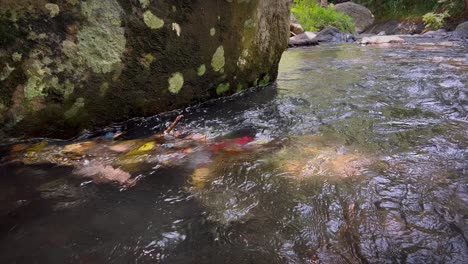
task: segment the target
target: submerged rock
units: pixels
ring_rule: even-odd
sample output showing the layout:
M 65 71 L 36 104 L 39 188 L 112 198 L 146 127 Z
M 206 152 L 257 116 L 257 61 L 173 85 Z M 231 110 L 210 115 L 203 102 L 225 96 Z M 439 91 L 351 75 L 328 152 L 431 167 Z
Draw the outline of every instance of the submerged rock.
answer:
M 83 129 L 103 125 L 137 116 L 146 116 L 186 106 L 216 97 L 229 95 L 260 83 L 267 85 L 275 80 L 282 52 L 287 48 L 287 39 L 289 35 L 289 0 L 211 1 L 142 1 L 88 0 L 84 1 L 57 1 L 50 3 L 43 1 L 0 1 L 0 86 L 2 90 L 0 97 L 0 132 L 16 136 L 33 136 L 68 137 Z
M 292 139 L 283 149 L 279 151 L 272 157 L 271 162 L 277 167 L 286 173 L 287 177 L 296 180 L 305 180 L 315 177 L 329 177 L 334 180 L 338 180 L 342 178 L 352 177 L 361 175 L 364 168 L 374 163 L 375 158 L 358 151 L 358 150 L 340 144 L 340 142 L 334 142 L 322 136 L 300 136 Z
M 364 6 L 353 2 L 347 2 L 343 3 L 337 4 L 333 7 L 337 11 L 345 14 L 349 16 L 353 21 L 355 25 L 356 29 L 355 29 L 357 33 L 361 33 L 365 31 L 368 27 L 372 25 L 374 21 L 374 16 L 370 10 Z
M 370 44 L 377 44 L 396 43 L 401 43 L 405 42 L 405 40 L 397 36 L 375 36 L 371 37 L 364 37 L 360 42 L 360 43 L 365 45 Z

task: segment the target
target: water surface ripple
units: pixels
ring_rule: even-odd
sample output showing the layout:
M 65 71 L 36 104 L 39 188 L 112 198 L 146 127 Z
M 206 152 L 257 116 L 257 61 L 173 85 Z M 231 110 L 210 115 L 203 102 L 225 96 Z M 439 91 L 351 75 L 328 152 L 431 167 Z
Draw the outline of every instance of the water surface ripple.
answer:
M 177 129 L 204 135 L 218 142 L 246 137 L 254 141 L 233 151 L 215 151 L 203 144 L 192 146 L 191 152 L 169 166 L 162 161 L 178 159 L 174 153 L 149 156 L 143 165 L 132 171 L 132 176 L 141 176 L 136 186 L 123 190 L 111 184 L 83 184 L 84 180 L 72 175 L 75 169 L 69 166 L 5 164 L 0 169 L 0 263 L 466 263 L 468 253 L 468 48 L 414 45 L 391 47 L 367 47 L 344 45 L 289 50 L 283 55 L 277 85 L 160 116 L 130 121 L 126 124 L 129 138 L 145 138 L 154 133 L 176 114 L 183 113 L 186 117 Z

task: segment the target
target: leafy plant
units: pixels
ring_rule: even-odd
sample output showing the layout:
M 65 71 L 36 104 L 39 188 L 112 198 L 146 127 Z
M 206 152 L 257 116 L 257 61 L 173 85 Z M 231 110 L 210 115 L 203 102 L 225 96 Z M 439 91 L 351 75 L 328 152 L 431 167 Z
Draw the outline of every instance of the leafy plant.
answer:
M 426 24 L 426 28 L 436 29 L 443 27 L 448 20 L 460 18 L 463 20 L 464 13 L 468 13 L 468 0 L 354 0 L 354 2 L 361 4 L 369 8 L 378 19 L 383 21 L 394 20 L 423 20 Z M 332 2 L 342 2 L 339 0 L 329 0 Z
M 446 11 L 442 13 L 438 13 L 430 12 L 424 15 L 422 19 L 425 24 L 425 28 L 427 29 L 431 29 L 436 30 L 440 29 L 444 27 L 444 20 L 448 17 L 450 16 L 448 12 Z
M 295 0 L 295 3 L 292 7 L 291 11 L 295 17 L 305 30 L 314 32 L 319 31 L 327 27 L 332 26 L 337 28 L 342 31 L 347 32 L 354 32 L 355 27 L 350 17 L 341 13 L 337 12 L 333 9 L 333 4 L 325 8 L 320 7 L 316 2 L 316 0 Z

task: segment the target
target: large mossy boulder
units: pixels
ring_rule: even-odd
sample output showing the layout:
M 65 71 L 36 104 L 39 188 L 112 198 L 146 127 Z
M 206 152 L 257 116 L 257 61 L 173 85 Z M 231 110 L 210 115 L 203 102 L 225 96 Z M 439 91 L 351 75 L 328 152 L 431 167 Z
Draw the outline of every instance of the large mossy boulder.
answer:
M 333 8 L 337 11 L 345 14 L 349 16 L 353 21 L 355 25 L 355 29 L 357 33 L 361 33 L 365 31 L 368 27 L 372 25 L 374 21 L 374 16 L 370 10 L 364 6 L 353 2 L 346 2 L 344 3 L 336 4 Z
M 35 0 L 1 0 L 0 6 L 0 132 L 5 136 L 15 135 L 65 137 L 75 134 L 82 129 L 97 127 L 136 116 L 147 116 L 197 103 L 213 98 L 229 95 L 249 87 L 268 84 L 275 80 L 281 54 L 287 48 L 289 32 L 289 0 L 208 0 L 204 1 L 182 0 L 178 1 L 160 0 Z

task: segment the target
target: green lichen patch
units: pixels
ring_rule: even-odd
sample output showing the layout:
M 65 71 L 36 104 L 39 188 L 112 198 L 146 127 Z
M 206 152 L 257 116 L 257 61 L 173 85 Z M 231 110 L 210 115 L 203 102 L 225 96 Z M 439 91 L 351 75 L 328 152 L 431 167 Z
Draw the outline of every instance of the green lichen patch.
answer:
M 206 68 L 205 64 L 203 64 L 199 66 L 197 70 L 197 75 L 199 76 L 203 76 L 206 72 Z
M 255 28 L 255 24 L 254 20 L 250 19 L 246 20 L 244 23 L 244 27 L 250 29 Z
M 219 46 L 213 55 L 211 63 L 211 65 L 214 71 L 219 72 L 224 67 L 225 63 L 224 50 L 223 46 Z
M 147 8 L 150 4 L 151 1 L 149 0 L 139 0 L 140 3 L 143 8 Z
M 12 60 L 15 62 L 20 62 L 22 58 L 22 54 L 17 52 L 16 52 L 12 54 Z
M 28 80 L 24 88 L 24 92 L 26 99 L 30 100 L 36 97 L 39 97 L 44 95 L 43 91 L 46 87 L 46 84 L 44 83 L 42 78 L 37 76 L 31 76 Z
M 215 36 L 216 32 L 216 30 L 214 27 L 210 29 L 210 36 Z
M 147 70 L 150 69 L 151 65 L 155 60 L 155 58 L 152 54 L 148 53 L 144 54 L 143 53 L 141 60 L 140 58 L 140 62 Z
M 121 17 L 123 12 L 120 6 L 116 0 L 92 0 L 82 3 L 82 14 L 87 17 L 88 23 L 78 34 L 79 43 L 78 44 L 78 55 L 84 58 L 88 66 L 96 73 L 108 73 L 117 70 L 121 68 L 121 57 L 125 49 L 126 42 L 124 29 L 121 25 Z
M 0 73 L 0 81 L 2 81 L 6 80 L 15 69 L 16 68 L 12 67 L 8 64 L 6 64 L 3 68 L 3 69 Z
M 262 78 L 263 79 L 259 81 L 258 85 L 263 87 L 268 85 L 270 84 L 270 80 L 271 78 L 269 74 L 264 74 L 266 75 Z
M 172 75 L 168 80 L 169 86 L 168 90 L 173 94 L 178 94 L 182 88 L 184 83 L 184 78 L 182 74 L 183 73 L 177 72 L 173 74 Z
M 230 84 L 228 83 L 222 83 L 224 84 L 219 84 L 216 89 L 216 91 L 217 95 L 221 95 L 226 92 L 229 91 L 230 87 Z
M 63 95 L 65 100 L 68 99 L 73 92 L 75 87 L 73 83 L 72 83 L 68 80 L 66 80 L 64 86 L 63 91 L 64 89 L 64 95 Z
M 164 26 L 164 20 L 163 20 L 159 18 L 150 11 L 148 10 L 143 14 L 143 18 L 145 23 L 149 28 L 154 29 L 158 29 Z
M 242 84 L 238 84 L 237 87 L 236 92 L 238 93 L 244 90 L 243 85 Z
M 101 97 L 104 97 L 106 95 L 109 88 L 109 83 L 107 82 L 105 82 L 101 84 L 99 88 L 99 93 Z
M 45 3 L 45 7 L 49 12 L 49 14 L 52 18 L 56 16 L 60 13 L 60 9 L 58 5 L 51 3 L 47 3 L 46 5 Z

